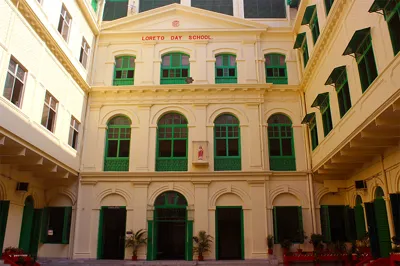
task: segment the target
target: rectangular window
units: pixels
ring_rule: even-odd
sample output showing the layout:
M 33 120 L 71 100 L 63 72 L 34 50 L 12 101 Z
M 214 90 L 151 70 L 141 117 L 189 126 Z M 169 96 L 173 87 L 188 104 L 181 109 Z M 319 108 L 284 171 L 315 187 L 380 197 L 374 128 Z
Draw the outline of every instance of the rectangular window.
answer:
M 58 28 L 58 32 L 61 34 L 65 41 L 68 41 L 71 24 L 72 20 L 71 16 L 64 5 L 62 5 L 62 7 L 59 21 Z
M 139 5 L 139 12 L 142 12 L 154 9 L 160 7 L 175 3 L 176 3 L 180 4 L 180 0 L 161 0 L 163 1 L 157 0 L 140 0 Z M 193 6 L 193 2 L 192 0 L 192 4 Z
M 344 69 L 343 73 L 339 76 L 335 83 L 336 92 L 337 92 L 339 106 L 340 116 L 343 117 L 351 107 L 352 106 L 351 101 L 348 82 L 346 70 Z
M 233 1 L 231 0 L 192 0 L 191 2 L 191 6 L 194 7 L 203 9 L 228 15 L 233 15 Z
M 98 0 L 92 0 L 91 4 L 94 11 L 97 12 L 98 4 Z
M 315 115 L 314 118 L 310 121 L 309 125 L 311 138 L 311 142 L 312 150 L 314 150 L 318 145 L 319 144 L 318 139 L 318 134 L 316 122 Z
M 244 17 L 247 18 L 286 18 L 286 0 L 244 0 Z
M 311 20 L 310 27 L 311 30 L 314 43 L 314 45 L 317 41 L 320 34 L 320 31 L 318 21 L 317 11 L 315 9 L 315 11 Z
M 69 139 L 68 143 L 72 148 L 77 149 L 78 139 L 79 129 L 80 123 L 73 117 L 71 117 L 71 121 L 69 135 Z
M 79 60 L 84 67 L 87 68 L 87 66 L 89 55 L 90 47 L 85 39 L 86 38 L 83 38 L 81 47 L 80 56 Z
M 392 46 L 394 51 L 394 55 L 398 55 L 397 54 L 400 50 L 400 33 L 399 35 L 400 29 L 400 1 L 398 0 L 390 0 L 387 4 L 384 10 L 385 16 L 386 21 L 387 21 L 390 34 L 392 43 Z
M 301 49 L 302 49 L 303 59 L 304 68 L 306 68 L 309 58 L 308 47 L 307 43 L 307 39 L 305 36 L 303 45 Z
M 58 105 L 58 101 L 47 91 L 46 91 L 44 107 L 43 108 L 42 119 L 41 124 L 45 127 L 50 131 L 54 133 L 55 129 L 56 122 L 56 118 Z
M 334 2 L 334 0 L 325 0 L 326 15 L 328 15 Z
M 42 232 L 41 241 L 42 243 L 65 244 L 69 244 L 70 229 L 71 223 L 71 219 L 72 207 L 45 207 L 44 210 L 42 220 Z
M 346 214 L 346 206 L 339 206 L 341 205 L 333 206 L 329 206 L 323 205 L 325 206 L 321 206 L 320 213 L 322 234 L 324 237 L 324 243 L 330 242 L 334 243 L 338 241 L 344 242 L 348 240 L 350 241 L 352 237 L 346 237 L 346 228 L 351 228 L 353 227 L 350 223 L 349 219 L 354 219 L 354 216 L 350 217 Z
M 331 113 L 330 106 L 329 97 L 327 97 L 324 103 L 322 103 L 321 107 L 321 111 L 323 124 L 324 132 L 324 136 L 327 136 L 332 129 L 333 129 Z
M 109 21 L 121 18 L 127 16 L 128 8 L 128 0 L 107 0 L 105 3 L 103 15 L 103 21 Z
M 275 243 L 280 243 L 286 240 L 290 240 L 293 242 L 303 243 L 304 239 L 302 236 L 303 229 L 302 208 L 298 206 L 289 206 L 281 207 L 277 206 L 273 208 L 274 233 L 274 239 Z
M 363 92 L 368 88 L 378 75 L 373 51 L 371 35 L 369 33 L 366 38 L 361 42 L 357 49 L 355 53 L 358 66 L 361 84 Z
M 21 108 L 22 99 L 26 77 L 27 72 L 24 67 L 11 57 L 9 64 L 5 84 L 4 89 L 3 96 L 10 101 L 15 105 L 20 108 Z

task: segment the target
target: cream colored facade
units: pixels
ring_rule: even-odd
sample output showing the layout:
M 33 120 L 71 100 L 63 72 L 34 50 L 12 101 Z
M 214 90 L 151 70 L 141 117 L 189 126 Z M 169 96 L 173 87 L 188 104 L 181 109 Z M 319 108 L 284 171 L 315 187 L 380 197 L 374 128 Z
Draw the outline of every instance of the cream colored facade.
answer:
M 226 206 L 241 206 L 243 211 L 244 259 L 267 258 L 266 235 L 274 233 L 273 208 L 283 206 L 301 206 L 304 233 L 321 233 L 321 205 L 347 205 L 354 208 L 357 194 L 366 202 L 373 202 L 377 186 L 384 190 L 391 237 L 395 234 L 389 194 L 400 193 L 400 110 L 400 54 L 394 56 L 386 21 L 382 15 L 367 12 L 374 0 L 335 0 L 328 15 L 323 0 L 302 0 L 297 10 L 287 6 L 286 19 L 244 19 L 243 1 L 233 1 L 233 17 L 191 7 L 190 1 L 182 0 L 181 4 L 174 4 L 141 13 L 129 11 L 127 17 L 108 22 L 100 22 L 105 2 L 100 0 L 97 15 L 90 6 L 90 1 L 44 0 L 41 5 L 35 0 L 0 0 L 0 84 L 4 84 L 11 55 L 28 69 L 22 108 L 17 108 L 4 97 L 0 97 L 0 147 L 1 199 L 11 201 L 3 247 L 18 245 L 25 199 L 31 195 L 37 209 L 49 206 L 72 206 L 70 244 L 39 244 L 38 257 L 98 258 L 100 212 L 104 206 L 126 206 L 126 230 L 148 229 L 148 221 L 152 221 L 156 198 L 165 191 L 177 191 L 186 198 L 188 220 L 193 221 L 193 233 L 203 230 L 216 237 L 216 209 Z M 187 172 L 156 172 L 158 122 L 162 116 L 172 112 L 186 116 L 188 130 L 187 153 Z M 214 171 L 214 121 L 220 114 L 232 114 L 239 120 L 241 171 Z M 271 171 L 268 135 L 268 119 L 275 114 L 285 114 L 292 122 L 295 171 Z M 116 116 L 126 116 L 130 121 L 129 171 L 119 172 L 104 171 L 107 129 L 109 121 Z M 341 56 L 355 31 L 370 26 L 378 76 L 366 91 L 362 93 L 357 64 L 352 56 Z M 171 85 L 160 84 L 162 56 L 174 52 L 189 54 L 191 84 Z M 335 89 L 324 83 L 334 68 L 346 64 L 352 107 L 341 119 Z M 265 55 L 271 53 L 285 54 L 288 85 L 266 84 Z M 237 84 L 216 84 L 215 70 L 216 56 L 223 53 L 236 55 Z M 113 86 L 115 59 L 120 56 L 135 56 L 134 86 Z M 41 125 L 43 103 L 46 89 L 59 101 L 55 130 L 52 134 Z M 329 91 L 333 128 L 325 138 L 320 110 L 311 106 L 317 95 Z M 309 27 L 301 24 L 306 8 L 315 4 L 321 33 L 314 47 Z M 65 42 L 57 30 L 62 1 L 73 18 L 69 40 Z M 306 113 L 316 113 L 319 144 L 312 152 L 309 127 L 301 123 Z M 300 51 L 293 48 L 297 33 L 306 32 L 310 57 L 305 69 Z M 81 122 L 77 150 L 67 145 L 71 115 Z M 82 35 L 91 48 L 88 66 L 84 68 L 79 61 Z M 16 182 L 30 182 L 29 190 L 25 193 L 15 191 Z M 354 180 L 366 180 L 368 190 L 355 190 Z M 205 146 L 205 157 L 200 163 L 197 157 L 198 142 Z M 216 247 L 214 246 L 205 259 L 216 259 Z M 146 247 L 139 251 L 139 259 L 146 259 Z M 281 247 L 275 244 L 274 253 L 280 257 Z M 208 36 L 204 39 L 194 40 L 192 36 Z M 130 249 L 125 250 L 125 259 L 130 258 Z M 139 2 L 129 1 L 139 10 Z M 313 246 L 305 244 L 304 249 L 311 250 Z

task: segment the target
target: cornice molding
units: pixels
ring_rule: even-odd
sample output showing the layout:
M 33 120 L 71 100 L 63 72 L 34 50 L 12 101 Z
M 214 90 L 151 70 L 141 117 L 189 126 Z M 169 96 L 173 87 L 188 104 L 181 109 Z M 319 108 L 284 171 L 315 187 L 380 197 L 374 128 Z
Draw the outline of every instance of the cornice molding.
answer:
M 86 21 L 94 34 L 96 37 L 99 33 L 99 27 L 96 21 L 96 17 L 93 16 L 93 14 L 95 13 L 91 12 L 91 6 L 90 8 L 85 0 L 76 0 L 76 2 L 80 8 Z
M 32 9 L 26 0 L 12 0 L 12 2 L 15 6 L 15 7 L 23 16 L 46 45 L 53 54 L 63 66 L 65 69 L 72 77 L 82 90 L 89 93 L 90 87 L 89 85 L 81 75 L 69 58 L 53 37 L 46 27 Z
M 323 58 L 323 55 L 328 52 L 327 46 L 329 42 L 333 42 L 332 36 L 339 30 L 338 24 L 341 16 L 345 15 L 344 9 L 346 5 L 350 6 L 354 0 L 335 0 L 325 24 L 325 27 L 321 33 L 310 57 L 310 59 L 304 71 L 303 77 L 300 86 L 301 90 L 306 91 L 311 81 L 313 76 L 315 76 L 318 71 L 315 70 L 320 66 L 323 61 L 321 58 Z M 298 29 L 294 32 L 298 32 Z

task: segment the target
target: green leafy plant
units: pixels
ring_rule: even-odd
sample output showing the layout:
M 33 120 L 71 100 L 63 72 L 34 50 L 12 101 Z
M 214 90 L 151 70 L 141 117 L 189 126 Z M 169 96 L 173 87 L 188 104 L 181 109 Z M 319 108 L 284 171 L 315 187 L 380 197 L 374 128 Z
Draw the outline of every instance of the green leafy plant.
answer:
M 142 229 L 141 229 L 136 232 L 136 233 L 131 230 L 129 236 L 126 237 L 125 242 L 125 247 L 132 247 L 132 256 L 137 256 L 137 252 L 140 246 L 145 245 L 147 242 L 147 238 L 145 238 L 146 230 Z
M 280 242 L 281 247 L 285 249 L 288 249 L 289 250 L 293 245 L 292 241 L 287 239 L 284 239 L 284 240 Z
M 206 231 L 202 230 L 198 232 L 197 236 L 194 236 L 193 239 L 195 245 L 193 248 L 193 252 L 198 254 L 199 257 L 203 257 L 203 255 L 205 252 L 209 252 L 211 248 L 211 244 L 213 241 L 213 237 L 205 232 Z
M 274 236 L 272 235 L 268 235 L 267 238 L 267 245 L 269 249 L 273 249 L 274 243 Z

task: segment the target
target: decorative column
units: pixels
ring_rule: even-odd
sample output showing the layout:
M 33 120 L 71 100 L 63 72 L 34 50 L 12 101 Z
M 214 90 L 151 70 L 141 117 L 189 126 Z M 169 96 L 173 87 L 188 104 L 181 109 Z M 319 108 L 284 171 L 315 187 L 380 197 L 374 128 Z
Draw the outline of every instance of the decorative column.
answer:
M 286 55 L 286 64 L 288 79 L 288 84 L 291 85 L 299 84 L 298 67 L 298 63 L 296 59 L 296 51 L 290 50 L 289 50 Z M 299 64 L 302 62 L 298 61 L 300 62 Z
M 191 71 L 190 76 L 193 77 L 195 85 L 196 84 L 208 84 L 209 82 L 207 78 L 207 71 L 203 71 L 205 70 L 207 66 L 207 62 L 203 60 L 197 60 L 193 59 L 193 63 L 194 63 L 192 68 L 192 62 L 191 64 Z M 207 47 L 208 41 L 197 41 L 195 44 L 196 54 L 196 58 L 207 58 Z M 193 69 L 193 74 L 192 72 Z
M 146 41 L 142 43 L 142 57 L 141 55 L 142 60 L 138 60 L 135 62 L 136 66 L 135 69 L 136 71 L 135 76 L 137 77 L 135 80 L 135 84 L 140 85 L 150 85 L 159 84 L 160 80 L 160 67 L 159 65 L 162 59 L 158 58 L 154 58 L 154 51 L 156 43 L 155 41 Z M 159 75 L 156 77 L 157 73 Z M 158 69 L 157 67 L 158 64 Z
M 138 113 L 140 124 L 135 129 L 135 134 L 133 134 L 131 139 L 133 142 L 131 146 L 131 155 L 132 155 L 135 167 L 135 171 L 145 172 L 149 171 L 149 164 L 148 160 L 149 158 L 149 154 L 151 151 L 149 148 L 149 141 L 150 141 L 149 137 L 150 127 L 149 129 L 151 105 L 138 105 Z M 151 142 L 155 142 L 155 138 L 154 140 Z
M 247 41 L 242 41 L 242 52 L 243 60 L 246 62 L 243 62 L 241 71 L 243 71 L 244 75 L 244 83 L 249 83 L 253 84 L 258 83 L 257 76 L 256 63 L 257 59 L 255 56 L 255 40 L 245 40 Z M 240 71 L 238 68 L 238 72 L 240 76 Z M 238 83 L 243 83 L 240 82 L 238 79 Z
M 251 218 L 252 238 L 252 253 L 251 258 L 266 258 L 267 254 L 266 240 L 267 232 L 267 224 L 265 212 L 266 208 L 265 201 L 265 184 L 264 180 L 253 181 L 247 181 L 250 187 L 250 191 L 252 203 Z
M 292 126 L 293 130 L 293 137 L 294 153 L 296 162 L 296 170 L 299 171 L 303 171 L 307 169 L 306 159 L 305 155 L 307 151 L 306 152 L 303 142 L 302 144 L 303 136 L 303 127 L 300 123 L 300 125 L 293 124 Z
M 197 181 L 193 183 L 195 191 L 195 195 L 194 210 L 195 208 L 194 217 L 194 235 L 195 235 L 201 230 L 203 230 L 210 234 L 209 229 L 208 203 L 209 198 L 208 197 L 208 187 L 210 182 L 204 181 Z
M 261 143 L 259 125 L 259 116 L 260 118 L 259 109 L 259 103 L 248 103 L 246 106 L 246 112 L 249 119 L 249 132 L 248 130 L 249 135 L 246 140 L 250 143 L 244 143 L 243 147 L 249 147 L 249 158 L 250 156 L 249 169 L 252 170 L 262 170 L 262 166 L 261 157 L 262 159 L 261 150 Z

